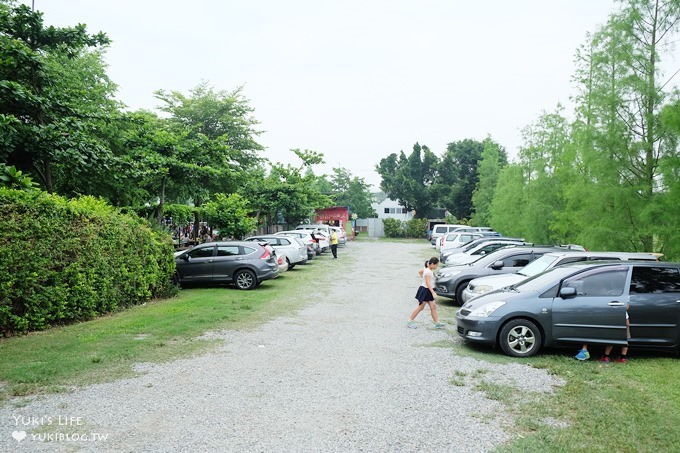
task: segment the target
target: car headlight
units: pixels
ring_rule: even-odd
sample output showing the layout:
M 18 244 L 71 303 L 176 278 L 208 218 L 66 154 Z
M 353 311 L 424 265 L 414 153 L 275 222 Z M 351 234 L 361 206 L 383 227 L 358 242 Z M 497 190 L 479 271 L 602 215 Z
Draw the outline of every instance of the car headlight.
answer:
M 478 307 L 471 311 L 468 316 L 475 317 L 487 317 L 495 311 L 506 303 L 505 301 L 498 301 L 486 304 L 485 304 Z
M 469 285 L 468 288 L 472 293 L 477 294 L 484 294 L 493 290 L 493 288 L 489 285 Z
M 452 277 L 462 272 L 459 270 L 457 271 L 449 271 L 443 272 L 445 271 L 440 271 L 437 277 L 440 278 L 447 278 Z

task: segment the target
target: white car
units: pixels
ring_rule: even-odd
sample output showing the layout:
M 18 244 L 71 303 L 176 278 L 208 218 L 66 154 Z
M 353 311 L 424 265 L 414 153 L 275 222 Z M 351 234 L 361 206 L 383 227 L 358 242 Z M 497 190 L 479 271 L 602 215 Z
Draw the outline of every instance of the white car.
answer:
M 527 245 L 524 241 L 516 240 L 517 241 L 505 240 L 492 240 L 490 241 L 480 243 L 464 251 L 449 255 L 445 258 L 445 263 L 447 266 L 452 265 L 457 265 L 470 263 L 475 261 L 485 254 L 490 253 L 500 248 L 504 247 L 520 245 Z
M 548 252 L 515 273 L 486 276 L 471 280 L 462 293 L 463 303 L 489 292 L 513 285 L 549 269 L 562 265 L 582 261 L 614 260 L 625 261 L 658 261 L 659 255 L 651 253 L 605 252 L 566 251 L 564 252 Z
M 434 226 L 432 231 L 430 235 L 431 244 L 438 248 L 438 242 L 441 237 L 446 234 L 456 229 L 460 228 L 465 227 L 465 225 L 453 224 L 438 224 Z
M 313 231 L 314 236 L 318 242 L 321 253 L 322 252 L 329 250 L 330 246 L 330 234 L 325 232 L 321 230 Z
M 305 244 L 307 248 L 307 252 L 308 260 L 310 260 L 320 253 L 319 244 L 312 238 L 311 231 L 307 230 L 288 230 L 286 231 L 280 231 L 274 234 L 276 235 L 289 236 L 295 237 L 299 239 Z
M 441 254 L 446 250 L 454 248 L 458 248 L 463 246 L 468 243 L 476 239 L 483 237 L 482 233 L 464 232 L 451 232 L 441 237 L 439 244 L 439 249 Z
M 297 264 L 305 264 L 307 261 L 307 250 L 306 246 L 296 238 L 283 236 L 271 235 L 262 235 L 260 236 L 254 236 L 244 239 L 247 241 L 254 241 L 267 242 L 276 252 L 277 256 L 284 258 L 288 270 L 292 270 Z

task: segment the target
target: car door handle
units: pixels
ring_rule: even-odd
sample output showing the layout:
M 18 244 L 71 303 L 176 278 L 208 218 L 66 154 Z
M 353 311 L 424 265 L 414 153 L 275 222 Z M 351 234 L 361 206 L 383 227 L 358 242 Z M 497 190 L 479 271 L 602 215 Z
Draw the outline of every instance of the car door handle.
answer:
M 624 303 L 622 302 L 616 301 L 612 301 L 608 303 L 608 305 L 613 307 L 624 306 Z

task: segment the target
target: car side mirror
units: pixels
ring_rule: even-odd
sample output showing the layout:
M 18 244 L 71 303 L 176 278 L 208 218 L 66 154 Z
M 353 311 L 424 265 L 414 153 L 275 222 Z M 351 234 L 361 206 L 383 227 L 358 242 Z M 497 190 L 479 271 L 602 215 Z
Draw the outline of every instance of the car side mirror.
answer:
M 495 270 L 499 270 L 503 268 L 504 267 L 504 263 L 502 260 L 498 260 L 492 264 L 491 268 Z
M 185 255 L 181 255 L 181 259 L 185 261 L 190 261 L 190 256 L 187 254 L 183 254 Z
M 577 294 L 577 289 L 573 287 L 562 287 L 559 293 L 561 298 L 565 299 L 575 297 Z

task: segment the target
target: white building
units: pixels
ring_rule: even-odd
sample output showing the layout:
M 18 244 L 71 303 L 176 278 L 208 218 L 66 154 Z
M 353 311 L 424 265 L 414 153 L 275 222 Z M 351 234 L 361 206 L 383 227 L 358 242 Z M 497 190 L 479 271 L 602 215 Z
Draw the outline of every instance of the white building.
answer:
M 361 219 L 356 219 L 356 226 L 360 234 L 365 234 L 371 237 L 380 237 L 384 236 L 383 220 L 387 218 L 392 218 L 406 222 L 413 219 L 413 211 L 408 211 L 396 201 L 388 198 L 382 193 L 376 193 L 372 196 L 374 201 L 371 206 L 377 215 L 377 218 Z

